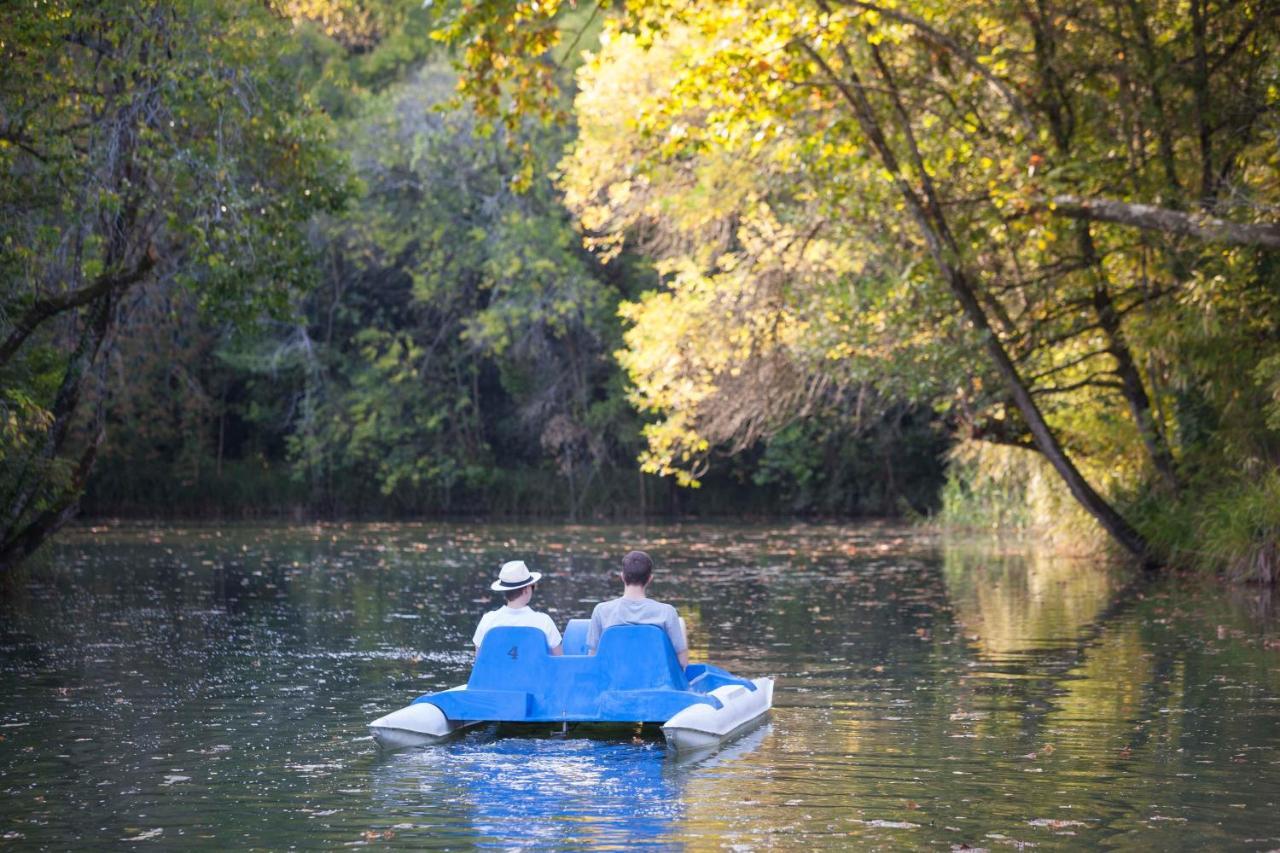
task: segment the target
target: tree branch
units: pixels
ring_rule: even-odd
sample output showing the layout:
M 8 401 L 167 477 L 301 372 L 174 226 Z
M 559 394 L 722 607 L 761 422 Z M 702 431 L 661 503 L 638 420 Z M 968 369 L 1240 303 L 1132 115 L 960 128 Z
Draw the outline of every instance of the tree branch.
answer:
M 1280 250 L 1280 223 L 1239 223 L 1212 217 L 1204 214 L 1188 213 L 1146 204 L 1125 202 L 1111 199 L 1085 199 L 1070 195 L 1060 195 L 1040 204 L 1041 208 L 1063 217 L 1108 222 L 1180 236 L 1189 236 L 1205 241 Z
M 1111 354 L 1110 349 L 1102 349 L 1090 351 L 1070 359 L 1063 363 L 1033 375 L 1026 380 L 1031 385 L 1053 375 L 1078 366 L 1087 361 L 1105 355 Z
M 1033 389 L 1031 393 L 1038 396 L 1067 393 L 1088 387 L 1103 388 L 1123 392 L 1124 388 L 1123 384 L 1118 381 L 1099 379 L 1095 377 L 1090 377 L 1064 386 L 1046 387 Z
M 16 322 L 13 330 L 0 346 L 0 366 L 7 364 L 24 342 L 39 325 L 57 314 L 83 306 L 116 290 L 123 290 L 144 278 L 156 264 L 158 257 L 154 247 L 149 247 L 147 252 L 132 269 L 124 272 L 100 275 L 90 284 L 78 290 L 37 300 Z
M 1029 112 L 1023 102 L 1014 91 L 955 39 L 932 26 L 924 20 L 896 9 L 860 0 L 836 0 L 839 4 L 870 11 L 912 27 L 926 40 L 954 55 L 972 71 L 979 75 L 1007 102 L 1027 131 L 1031 132 L 1034 128 Z

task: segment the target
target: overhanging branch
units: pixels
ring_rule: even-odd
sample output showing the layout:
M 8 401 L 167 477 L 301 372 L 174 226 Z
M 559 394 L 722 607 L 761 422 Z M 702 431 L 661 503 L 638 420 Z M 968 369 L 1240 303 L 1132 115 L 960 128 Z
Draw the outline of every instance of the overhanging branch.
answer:
M 1146 204 L 1125 202 L 1111 199 L 1085 199 L 1070 195 L 1061 195 L 1042 203 L 1038 207 L 1064 217 L 1113 223 L 1180 236 L 1193 237 L 1205 241 L 1280 250 L 1280 223 L 1240 223 L 1196 213 L 1189 213 Z
M 16 321 L 13 329 L 0 346 L 0 365 L 7 364 L 27 338 L 39 325 L 52 317 L 69 310 L 81 307 L 116 290 L 123 290 L 143 279 L 156 264 L 158 257 L 154 247 L 149 247 L 147 252 L 132 269 L 100 276 L 83 288 L 63 294 L 38 299 Z

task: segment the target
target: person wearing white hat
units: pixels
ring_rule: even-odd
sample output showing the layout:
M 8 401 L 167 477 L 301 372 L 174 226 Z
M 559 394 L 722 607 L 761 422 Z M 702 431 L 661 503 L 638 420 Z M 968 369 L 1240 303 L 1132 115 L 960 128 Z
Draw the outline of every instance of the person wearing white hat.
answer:
M 549 653 L 554 656 L 562 655 L 562 637 L 551 618 L 547 614 L 535 611 L 528 606 L 536 586 L 543 574 L 536 572 L 531 572 L 523 561 L 506 562 L 500 569 L 498 580 L 491 584 L 492 591 L 505 593 L 506 604 L 498 609 L 484 614 L 473 636 L 477 656 L 485 634 L 493 628 L 508 626 L 537 628 L 545 634 Z

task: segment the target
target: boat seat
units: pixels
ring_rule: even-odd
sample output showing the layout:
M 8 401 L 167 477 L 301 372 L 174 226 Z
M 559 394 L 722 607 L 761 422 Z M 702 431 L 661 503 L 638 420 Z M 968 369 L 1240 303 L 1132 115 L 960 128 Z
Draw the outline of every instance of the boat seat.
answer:
M 563 634 L 562 650 L 564 655 L 570 656 L 587 655 L 586 641 L 590 620 L 583 618 L 570 619 Z
M 596 656 L 600 670 L 606 677 L 608 690 L 651 690 L 656 689 L 687 690 L 689 685 L 670 640 L 662 628 L 652 625 L 617 625 L 603 631 Z
M 537 691 L 546 679 L 549 656 L 545 634 L 537 628 L 507 626 L 492 629 L 485 635 L 467 684 L 468 689 L 483 689 Z
M 561 720 L 662 722 L 694 703 L 722 707 L 715 697 L 690 691 L 688 681 L 665 631 L 653 625 L 620 625 L 604 631 L 597 655 L 550 656 L 543 632 L 527 627 L 495 627 L 485 637 L 465 689 L 445 691 L 418 698 L 436 705 L 450 720 L 557 721 Z

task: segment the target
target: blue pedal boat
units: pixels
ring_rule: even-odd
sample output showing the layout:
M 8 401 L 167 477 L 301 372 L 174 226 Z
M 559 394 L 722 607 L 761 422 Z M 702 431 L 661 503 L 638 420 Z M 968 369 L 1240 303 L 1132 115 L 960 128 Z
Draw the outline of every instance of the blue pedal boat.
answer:
M 445 691 L 420 696 L 411 705 L 375 720 L 369 727 L 378 744 L 391 749 L 440 743 L 465 728 L 482 723 L 608 724 L 633 723 L 661 725 L 667 745 L 678 751 L 712 748 L 750 729 L 765 718 L 772 706 L 773 678 L 743 679 L 705 662 L 682 668 L 663 629 L 648 625 L 614 626 L 603 633 L 596 655 L 587 655 L 585 645 L 588 619 L 571 620 L 564 634 L 564 656 L 550 656 L 541 630 L 523 627 L 497 627 L 487 634 L 467 683 Z

